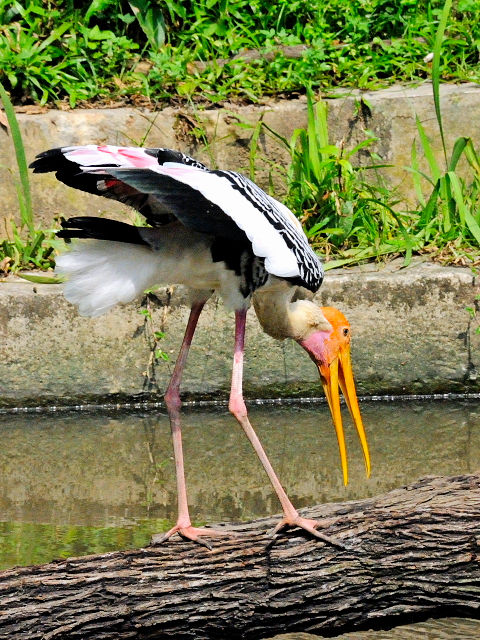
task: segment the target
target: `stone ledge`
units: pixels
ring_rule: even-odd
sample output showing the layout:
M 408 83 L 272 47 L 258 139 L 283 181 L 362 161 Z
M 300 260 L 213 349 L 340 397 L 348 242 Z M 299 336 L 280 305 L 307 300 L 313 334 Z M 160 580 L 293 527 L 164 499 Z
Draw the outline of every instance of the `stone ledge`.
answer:
M 231 104 L 228 108 L 191 111 L 183 108 L 168 107 L 159 112 L 130 108 L 106 109 L 78 109 L 71 111 L 50 110 L 41 114 L 19 114 L 18 118 L 29 162 L 38 153 L 52 147 L 92 143 L 130 145 L 145 139 L 145 146 L 178 148 L 199 158 L 207 164 L 248 173 L 250 144 L 253 130 L 238 125 L 245 122 L 253 126 L 262 118 L 274 130 L 288 139 L 296 128 L 307 126 L 307 103 L 303 98 L 294 100 L 266 100 L 263 104 L 242 106 Z M 334 98 L 328 98 L 330 138 L 333 144 L 343 140 L 348 149 L 366 137 L 365 130 L 372 131 L 378 139 L 372 149 L 388 167 L 382 170 L 388 181 L 404 198 L 413 199 L 412 175 L 404 168 L 411 165 L 411 149 L 413 141 L 418 138 L 415 117 L 419 118 L 432 142 L 435 153 L 441 154 L 440 139 L 435 114 L 431 84 L 426 83 L 416 87 L 395 86 L 378 91 L 339 90 Z M 52 174 L 30 176 L 37 224 L 49 228 L 55 215 L 126 215 L 128 209 L 115 202 L 76 191 L 59 183 Z M 442 85 L 440 90 L 443 122 L 447 145 L 450 149 L 459 136 L 471 136 L 476 146 L 480 146 L 480 85 L 470 84 Z M 0 128 L 0 196 L 4 211 L 14 212 L 18 209 L 16 188 L 10 172 L 14 156 L 6 131 Z M 268 160 L 284 165 L 289 161 L 288 152 L 263 133 L 258 140 L 259 150 Z M 210 143 L 208 153 L 191 132 L 195 123 L 203 128 Z M 264 186 L 268 185 L 270 164 L 259 160 L 257 179 Z M 369 107 L 362 116 L 359 112 L 358 105 L 361 97 Z M 368 154 L 364 154 L 360 160 L 372 164 Z M 283 185 L 278 182 L 279 193 Z M 421 165 L 428 173 L 428 166 Z
M 14 278 L 0 284 L 0 407 L 72 404 L 113 400 L 131 400 L 145 394 L 145 398 L 156 400 L 165 389 L 183 333 L 188 313 L 182 288 L 160 291 L 152 314 L 156 329 L 163 328 L 167 334 L 162 346 L 171 356 L 171 361 L 157 365 L 154 380 L 145 378 L 150 352 L 139 303 L 118 307 L 107 315 L 93 319 L 79 317 L 73 307 L 62 297 L 60 285 L 36 285 Z M 471 318 L 465 307 L 473 307 L 479 290 L 474 277 L 468 269 L 442 267 L 428 263 L 417 263 L 404 270 L 395 262 L 383 268 L 373 266 L 328 272 L 318 299 L 322 304 L 340 307 L 350 320 L 353 330 L 352 356 L 359 394 L 388 394 L 480 391 L 478 376 L 480 336 L 475 333 L 476 320 Z M 245 392 L 250 397 L 282 397 L 321 395 L 317 372 L 302 350 L 292 341 L 278 342 L 263 334 L 251 309 L 247 333 Z M 186 395 L 195 399 L 208 397 L 225 398 L 228 392 L 233 344 L 233 315 L 225 310 L 221 301 L 211 300 L 200 320 L 183 384 Z

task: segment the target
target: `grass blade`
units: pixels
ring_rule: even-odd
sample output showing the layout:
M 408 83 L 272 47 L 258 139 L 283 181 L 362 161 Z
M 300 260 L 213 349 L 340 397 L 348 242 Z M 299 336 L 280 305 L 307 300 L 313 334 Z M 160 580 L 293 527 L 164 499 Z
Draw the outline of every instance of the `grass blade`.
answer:
M 33 283 L 44 284 L 59 284 L 64 282 L 66 278 L 59 276 L 44 276 L 32 274 L 22 273 L 16 273 L 16 276 Z
M 468 144 L 471 138 L 465 137 L 460 137 L 455 141 L 450 162 L 448 167 L 448 171 L 455 171 L 458 162 L 461 156 Z
M 471 139 L 469 137 L 465 151 L 465 155 L 469 164 L 475 173 L 477 178 L 480 177 L 480 160 L 476 152 Z
M 429 165 L 433 180 L 434 183 L 437 183 L 441 176 L 441 172 L 439 167 L 429 140 L 426 134 L 422 124 L 419 119 L 417 114 L 416 119 L 416 123 L 425 157 Z
M 417 229 L 421 229 L 430 224 L 435 213 L 439 192 L 439 183 L 438 181 L 432 192 L 426 205 L 423 209 L 421 216 L 417 225 Z
M 72 27 L 72 23 L 66 23 L 53 30 L 51 34 L 37 46 L 37 51 L 41 51 L 48 48 L 53 42 L 61 37 L 68 29 Z
M 320 159 L 318 151 L 319 147 L 326 146 L 321 142 L 323 141 L 322 126 L 319 126 L 319 119 L 323 113 L 321 107 L 319 109 L 320 101 L 315 107 L 311 93 L 309 93 L 307 97 L 308 122 L 306 143 L 308 147 L 308 154 L 309 164 L 312 168 L 314 174 L 319 180 L 321 175 L 321 170 Z
M 414 187 L 418 201 L 424 208 L 426 203 L 423 194 L 421 186 L 420 175 L 417 154 L 416 143 L 415 138 L 412 142 L 411 151 L 411 166 L 412 170 Z
M 22 226 L 26 225 L 31 235 L 34 232 L 33 213 L 29 178 L 24 146 L 14 109 L 9 97 L 0 81 L 0 99 L 3 104 L 5 112 L 9 125 L 13 143 L 21 182 L 23 207 L 21 205 L 21 216 Z
M 412 257 L 412 253 L 415 246 L 410 237 L 406 229 L 397 213 L 390 206 L 383 202 L 379 200 L 374 198 L 366 199 L 366 200 L 372 202 L 373 202 L 386 209 L 395 220 L 398 226 L 405 243 L 405 248 L 406 252 L 404 262 L 404 266 L 408 266 L 410 262 Z
M 255 179 L 256 169 L 255 160 L 257 155 L 258 145 L 258 141 L 263 128 L 263 113 L 253 128 L 253 131 L 250 142 L 249 161 L 249 172 L 250 178 L 253 182 Z
M 452 3 L 452 0 L 445 0 L 435 38 L 433 53 L 432 73 L 433 93 L 436 116 L 440 132 L 446 168 L 448 166 L 446 146 L 442 121 L 440 102 L 440 95 L 439 91 L 440 81 L 440 57 L 443 40 Z
M 449 172 L 448 175 L 452 189 L 452 194 L 459 211 L 460 218 L 464 220 L 469 230 L 479 245 L 480 245 L 480 227 L 471 213 L 463 198 L 461 185 L 458 176 L 453 172 Z

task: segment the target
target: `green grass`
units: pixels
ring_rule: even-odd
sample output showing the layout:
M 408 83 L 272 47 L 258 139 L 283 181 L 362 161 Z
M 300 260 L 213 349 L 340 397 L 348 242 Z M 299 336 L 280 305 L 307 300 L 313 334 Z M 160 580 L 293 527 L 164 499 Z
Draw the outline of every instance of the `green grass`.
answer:
M 73 106 L 84 100 L 136 99 L 138 93 L 156 102 L 196 101 L 206 104 L 235 99 L 255 101 L 263 96 L 303 92 L 306 86 L 328 90 L 341 86 L 373 88 L 401 81 L 418 82 L 430 76 L 431 65 L 423 59 L 433 49 L 444 2 L 436 0 L 352 0 L 345 11 L 345 0 L 165 0 L 161 3 L 153 0 L 93 0 L 86 5 L 67 0 L 0 0 L 0 79 L 16 103 L 53 103 L 66 101 Z M 480 0 L 458 0 L 450 16 L 445 41 L 445 54 L 439 64 L 438 73 L 444 81 L 479 81 Z M 256 60 L 231 60 L 232 56 L 251 49 L 273 54 Z M 300 58 L 291 60 L 281 47 L 305 44 L 306 50 Z M 227 64 L 216 64 L 219 59 L 227 60 Z
M 332 144 L 329 136 L 326 103 L 319 98 L 316 103 L 311 90 L 307 91 L 308 123 L 305 129 L 297 129 L 288 141 L 260 121 L 252 138 L 251 178 L 255 177 L 255 157 L 260 130 L 264 130 L 290 153 L 291 164 L 282 173 L 287 187 L 286 204 L 299 216 L 312 243 L 327 261 L 327 268 L 394 255 L 404 255 L 404 264 L 408 265 L 414 252 L 436 256 L 447 262 L 469 265 L 480 265 L 480 158 L 470 138 L 462 136 L 457 139 L 450 150 L 446 148 L 440 101 L 442 56 L 448 55 L 448 31 L 452 1 L 446 0 L 439 15 L 433 46 L 432 83 L 436 117 L 442 145 L 442 157 L 437 157 L 421 123 L 417 117 L 418 139 L 412 141 L 411 163 L 412 189 L 416 194 L 418 203 L 416 209 L 406 208 L 404 203 L 382 183 L 377 170 L 383 166 L 371 150 L 375 138 L 367 131 L 365 140 L 351 149 L 346 149 L 342 144 Z M 371 165 L 364 166 L 357 157 L 360 151 L 370 155 Z M 428 165 L 428 172 L 420 171 L 419 150 Z M 468 169 L 461 174 L 456 171 L 461 159 Z M 283 167 L 277 165 L 273 169 L 281 174 Z
M 377 257 L 384 254 L 404 252 L 412 246 L 401 219 L 404 215 L 396 212 L 393 207 L 398 203 L 393 200 L 389 189 L 383 186 L 377 171 L 384 166 L 370 149 L 376 138 L 371 135 L 351 149 L 346 149 L 343 144 L 333 144 L 329 138 L 326 103 L 320 99 L 316 100 L 310 91 L 307 96 L 308 120 L 307 128 L 295 130 L 290 140 L 285 139 L 262 122 L 257 127 L 265 129 L 270 136 L 290 152 L 291 164 L 285 169 L 278 165 L 274 169 L 283 176 L 287 189 L 285 202 L 300 218 L 311 243 L 327 258 L 336 257 L 332 266 Z M 366 166 L 360 166 L 357 155 L 361 152 L 370 154 L 371 163 Z

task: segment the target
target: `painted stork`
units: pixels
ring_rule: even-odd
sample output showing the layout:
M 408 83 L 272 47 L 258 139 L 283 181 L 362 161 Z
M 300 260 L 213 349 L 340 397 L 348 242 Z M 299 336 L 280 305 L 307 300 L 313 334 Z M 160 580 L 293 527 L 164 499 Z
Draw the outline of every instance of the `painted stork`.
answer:
M 149 288 L 162 283 L 187 285 L 191 293 L 191 310 L 183 341 L 165 397 L 172 432 L 178 497 L 178 518 L 175 526 L 166 533 L 154 536 L 153 543 L 163 542 L 177 532 L 184 538 L 210 546 L 201 536 L 218 535 L 214 529 L 193 527 L 190 520 L 184 471 L 180 418 L 180 387 L 182 375 L 199 316 L 208 298 L 216 290 L 235 314 L 235 341 L 229 407 L 253 446 L 271 482 L 283 509 L 283 517 L 273 532 L 296 526 L 329 543 L 339 544 L 317 530 L 318 522 L 301 517 L 290 501 L 275 473 L 249 420 L 242 392 L 244 341 L 247 309 L 252 301 L 263 331 L 277 339 L 293 338 L 305 349 L 318 368 L 331 413 L 338 441 L 344 482 L 348 480 L 347 456 L 340 408 L 339 385 L 343 393 L 361 442 L 367 474 L 370 470 L 370 456 L 357 400 L 350 360 L 350 326 L 343 314 L 335 308 L 318 306 L 308 299 L 321 285 L 323 278 L 322 264 L 310 247 L 299 222 L 287 207 L 268 195 L 249 179 L 233 171 L 213 170 L 181 152 L 160 148 L 153 149 L 87 145 L 56 148 L 39 154 L 31 166 L 36 173 L 54 172 L 61 182 L 78 189 L 123 202 L 135 208 L 145 217 L 148 227 L 138 227 L 100 217 L 74 217 L 64 221 L 58 237 L 89 240 L 77 243 L 57 260 L 57 271 L 67 277 L 64 295 L 85 316 L 99 316 L 118 303 L 129 303 Z

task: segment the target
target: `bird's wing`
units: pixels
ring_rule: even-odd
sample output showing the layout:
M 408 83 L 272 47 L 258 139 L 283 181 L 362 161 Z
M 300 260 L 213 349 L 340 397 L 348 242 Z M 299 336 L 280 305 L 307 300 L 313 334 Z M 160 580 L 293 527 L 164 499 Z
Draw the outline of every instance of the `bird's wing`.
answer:
M 239 173 L 228 171 L 207 171 L 183 164 L 167 162 L 147 169 L 139 168 L 123 168 L 107 169 L 112 176 L 139 191 L 151 195 L 176 216 L 184 225 L 197 231 L 228 239 L 239 239 L 239 230 L 249 239 L 254 255 L 265 259 L 265 269 L 274 276 L 291 279 L 296 283 L 314 291 L 318 289 L 323 279 L 323 271 L 319 260 L 310 247 L 303 231 L 292 219 L 293 215 L 286 207 L 280 206 L 254 183 Z
M 283 204 L 268 195 L 253 182 L 241 174 L 229 171 L 215 171 L 216 175 L 227 180 L 229 184 L 229 189 L 237 194 L 238 208 L 229 207 L 229 213 L 235 221 L 245 232 L 251 241 L 254 253 L 260 256 L 265 254 L 267 258 L 265 264 L 267 270 L 274 275 L 282 276 L 283 264 L 287 264 L 287 254 L 290 256 L 296 270 L 298 279 L 297 284 L 301 284 L 310 290 L 315 291 L 320 287 L 323 279 L 323 269 L 319 259 L 310 246 L 300 223 L 291 211 Z M 245 215 L 248 209 L 248 219 Z M 274 235 L 280 238 L 274 240 Z
M 101 179 L 96 175 L 84 171 L 80 167 L 139 167 L 146 168 L 168 162 L 180 163 L 207 171 L 207 167 L 189 156 L 180 152 L 164 148 L 119 147 L 110 145 L 85 145 L 54 148 L 39 154 L 29 167 L 36 173 L 54 172 L 58 180 L 77 189 L 124 203 L 139 211 L 151 225 L 157 227 L 172 221 L 171 213 L 165 210 L 158 201 L 126 184 L 114 179 L 105 171 Z
M 64 147 L 41 154 L 31 166 L 37 172 L 56 171 L 57 178 L 73 187 L 126 202 L 140 211 L 151 226 L 158 226 L 175 218 L 193 230 L 242 244 L 249 242 L 255 255 L 265 259 L 265 269 L 271 274 L 288 279 L 313 291 L 318 290 L 323 278 L 323 270 L 300 225 L 288 208 L 272 198 L 246 177 L 233 171 L 210 171 L 202 164 L 180 152 L 164 149 L 147 149 L 89 145 L 81 147 Z
M 299 220 L 288 207 L 281 202 L 268 195 L 268 197 L 274 207 L 277 208 L 290 220 L 300 233 L 304 234 L 303 228 Z

